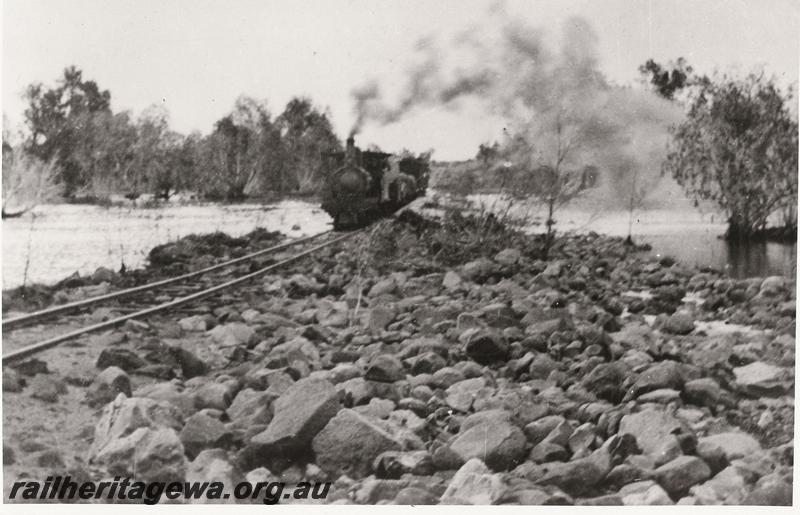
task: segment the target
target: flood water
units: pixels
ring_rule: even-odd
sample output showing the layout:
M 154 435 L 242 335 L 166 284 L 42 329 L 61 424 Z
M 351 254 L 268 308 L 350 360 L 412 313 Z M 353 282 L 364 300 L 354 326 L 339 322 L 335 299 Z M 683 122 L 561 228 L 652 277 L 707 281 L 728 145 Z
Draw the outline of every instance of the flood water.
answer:
M 636 210 L 629 230 L 635 243 L 649 243 L 655 255 L 672 257 L 686 264 L 702 267 L 709 267 L 722 271 L 735 278 L 760 277 L 774 275 L 796 277 L 797 249 L 795 244 L 787 244 L 760 242 L 741 242 L 735 244 L 719 238 L 726 232 L 726 224 L 721 216 L 708 209 L 699 209 L 687 200 L 674 198 L 662 203 L 665 207 Z M 593 232 L 614 236 L 627 237 L 631 220 L 628 212 L 606 208 L 567 205 L 556 212 L 556 231 Z M 511 212 L 530 220 L 529 232 L 543 232 L 546 215 L 542 207 L 520 205 L 512 207 Z M 491 195 L 471 195 L 473 202 L 496 211 L 502 210 L 504 206 Z
M 314 204 L 300 201 L 285 201 L 271 205 L 248 204 L 232 206 L 212 204 L 164 207 L 151 209 L 78 205 L 45 205 L 20 218 L 4 220 L 2 224 L 2 268 L 4 289 L 21 285 L 27 274 L 27 283 L 54 283 L 76 272 L 85 275 L 102 266 L 118 270 L 123 263 L 129 268 L 144 266 L 150 248 L 190 234 L 222 231 L 237 237 L 259 227 L 279 231 L 293 237 L 319 233 L 330 227 L 331 219 Z M 701 212 L 689 206 L 673 206 L 668 209 L 649 209 L 637 213 L 632 228 L 633 239 L 638 243 L 650 243 L 655 254 L 671 256 L 688 264 L 714 267 L 736 277 L 777 275 L 794 276 L 796 272 L 796 246 L 767 243 L 755 243 L 733 247 L 717 237 L 726 231 L 718 216 Z M 567 207 L 557 213 L 557 231 L 590 231 L 623 237 L 628 235 L 628 213 Z M 544 213 L 534 212 L 530 218 L 529 232 L 540 232 L 543 228 Z
M 219 205 L 213 204 L 172 206 L 149 209 L 125 207 L 104 207 L 84 205 L 43 205 L 20 218 L 2 220 L 2 268 L 4 289 L 22 285 L 27 273 L 27 283 L 54 283 L 77 271 L 82 275 L 89 274 L 101 266 L 117 270 L 124 264 L 128 268 L 142 267 L 146 262 L 147 255 L 154 246 L 172 241 L 192 233 L 198 234 L 222 231 L 234 236 L 241 236 L 259 227 L 280 231 L 292 237 L 316 234 L 329 228 L 331 218 L 314 204 L 300 201 L 285 201 L 272 205 Z

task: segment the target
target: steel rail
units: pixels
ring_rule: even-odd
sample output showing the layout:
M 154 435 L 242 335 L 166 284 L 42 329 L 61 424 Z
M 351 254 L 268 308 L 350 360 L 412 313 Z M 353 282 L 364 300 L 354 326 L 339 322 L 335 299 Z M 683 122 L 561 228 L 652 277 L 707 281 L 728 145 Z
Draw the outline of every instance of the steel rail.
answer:
M 33 355 L 84 334 L 119 325 L 129 320 L 168 310 L 214 294 L 229 287 L 242 283 L 300 259 L 326 247 L 351 237 L 363 231 L 363 230 L 354 231 L 313 247 L 288 258 L 248 274 L 190 295 L 122 316 L 73 331 L 33 344 L 21 348 L 2 355 L 2 365 Z
M 312 236 L 297 239 L 251 253 L 247 255 L 178 276 L 97 296 L 43 309 L 35 312 L 27 313 L 11 318 L 2 321 L 2 331 L 11 330 L 48 317 L 54 315 L 133 294 L 150 290 L 189 279 L 223 268 L 247 261 L 259 256 L 277 251 L 309 241 L 331 232 L 331 229 Z

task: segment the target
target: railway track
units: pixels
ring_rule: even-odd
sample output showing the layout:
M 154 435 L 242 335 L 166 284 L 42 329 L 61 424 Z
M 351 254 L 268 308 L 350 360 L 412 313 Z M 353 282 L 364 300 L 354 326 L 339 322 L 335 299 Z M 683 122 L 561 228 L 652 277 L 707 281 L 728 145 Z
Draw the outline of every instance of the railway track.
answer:
M 211 285 L 203 284 L 200 289 L 171 300 L 164 300 L 163 297 L 186 293 L 187 288 L 175 286 L 196 278 L 203 283 L 211 282 L 208 277 L 210 273 L 249 262 L 255 263 L 257 259 L 297 246 L 314 242 L 332 232 L 328 231 L 312 236 L 286 242 L 192 272 L 138 286 L 13 317 L 2 322 L 3 333 L 87 307 L 123 299 L 134 299 L 133 303 L 118 308 L 125 313 L 110 319 L 61 334 L 3 353 L 1 363 L 5 365 L 29 357 L 83 335 L 121 325 L 130 320 L 143 318 L 154 314 L 167 312 L 264 275 L 360 233 L 366 229 L 361 229 L 335 237 L 277 261 L 221 283 Z M 153 305 L 161 296 L 162 301 Z

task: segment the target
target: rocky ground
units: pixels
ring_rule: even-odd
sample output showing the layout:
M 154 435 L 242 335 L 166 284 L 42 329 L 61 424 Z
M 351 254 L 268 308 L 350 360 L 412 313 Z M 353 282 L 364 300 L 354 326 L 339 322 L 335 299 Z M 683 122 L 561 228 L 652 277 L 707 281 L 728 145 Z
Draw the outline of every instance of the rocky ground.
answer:
M 74 478 L 96 479 L 127 476 L 141 480 L 332 481 L 328 502 L 415 504 L 790 504 L 792 492 L 795 336 L 795 282 L 781 277 L 735 280 L 636 251 L 622 241 L 593 234 L 559 238 L 546 261 L 542 259 L 542 240 L 514 233 L 489 221 L 450 216 L 436 224 L 409 213 L 253 284 L 198 304 L 188 312 L 129 323 L 122 329 L 82 339 L 3 370 L 3 454 L 6 497 L 12 481 L 68 473 Z M 207 255 L 186 255 L 190 268 Z M 100 307 L 83 322 L 108 314 Z M 164 267 L 176 263 L 167 251 Z

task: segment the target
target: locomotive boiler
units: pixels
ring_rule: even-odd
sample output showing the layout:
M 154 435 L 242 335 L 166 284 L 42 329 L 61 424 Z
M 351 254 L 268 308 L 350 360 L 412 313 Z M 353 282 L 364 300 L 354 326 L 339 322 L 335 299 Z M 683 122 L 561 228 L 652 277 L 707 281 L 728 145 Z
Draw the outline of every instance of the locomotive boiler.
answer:
M 364 151 L 355 146 L 354 137 L 347 138 L 345 151 L 328 154 L 327 177 L 322 192 L 322 208 L 333 218 L 334 230 L 362 226 L 382 215 L 393 212 L 425 193 L 429 176 L 429 165 L 427 159 L 411 157 L 402 157 L 384 152 Z

